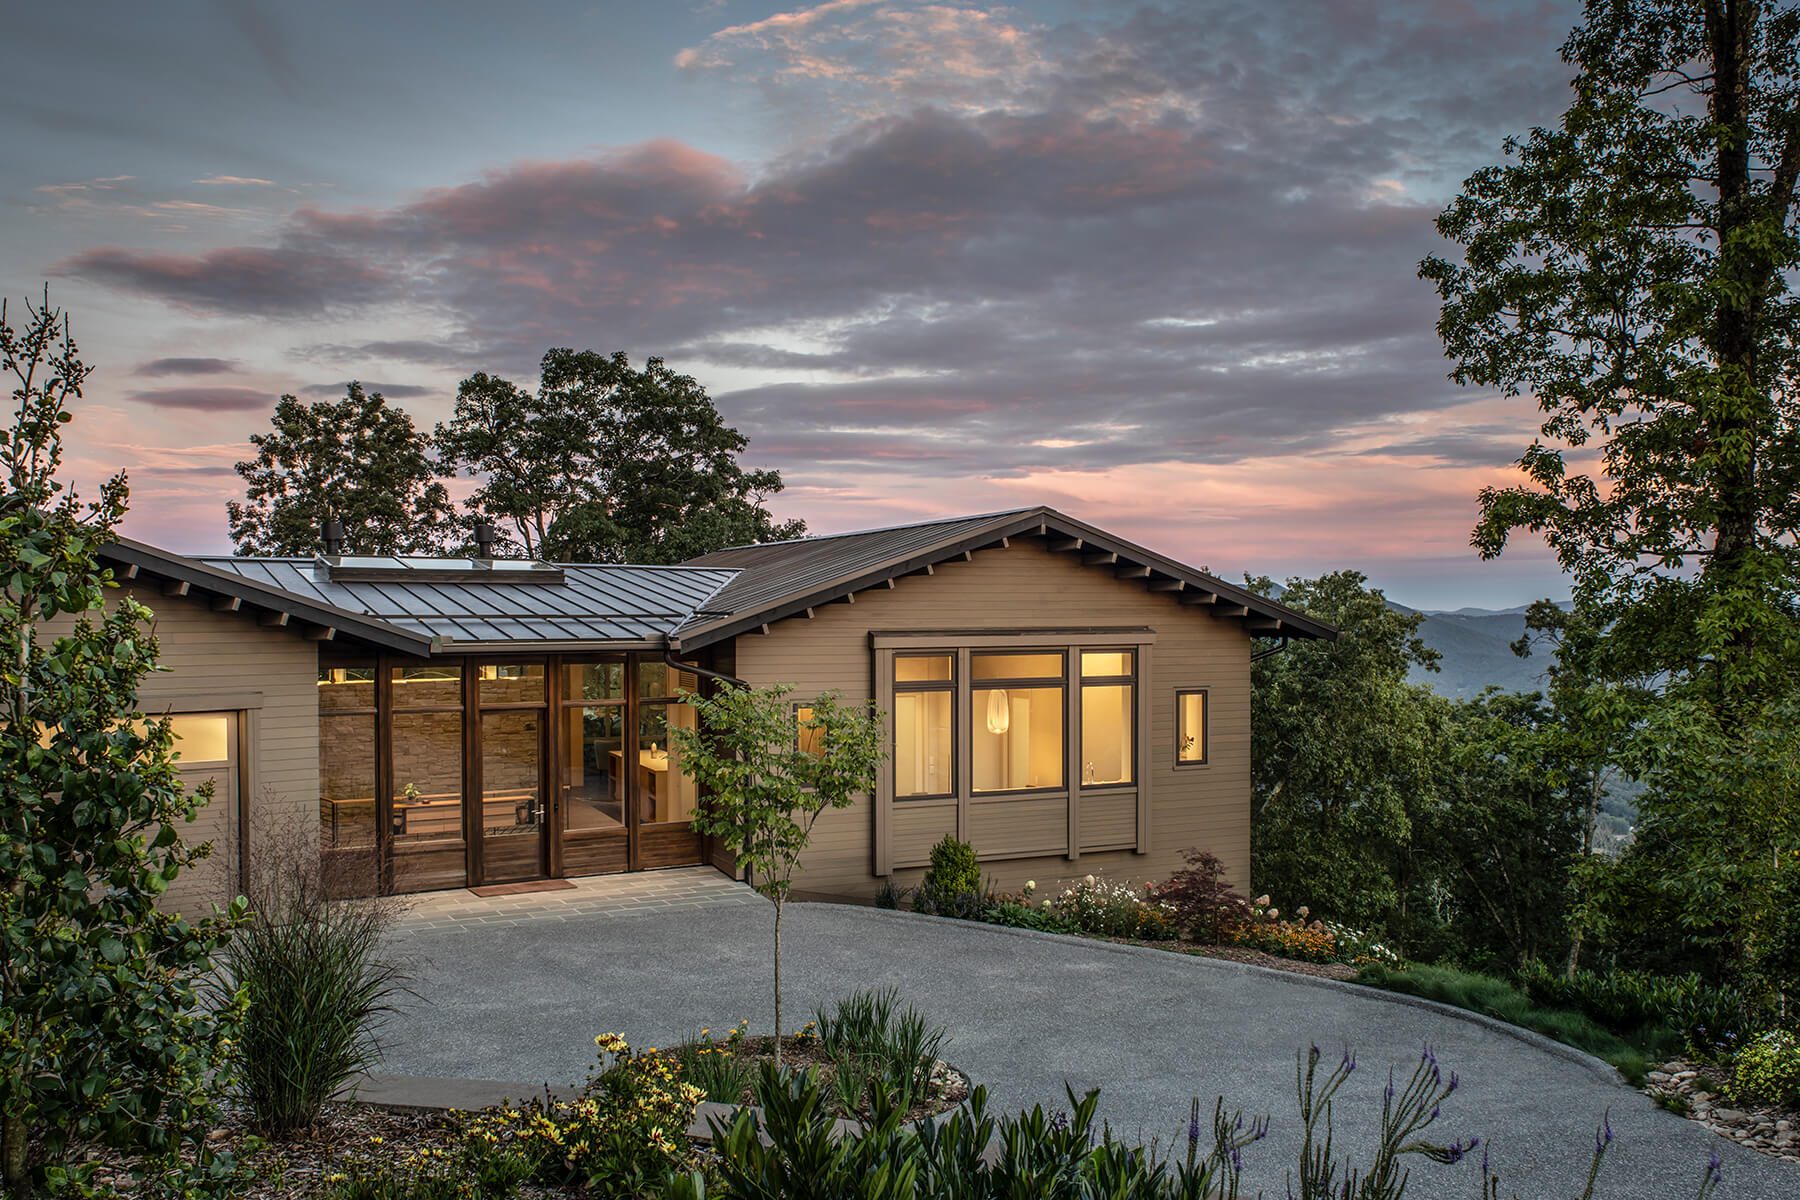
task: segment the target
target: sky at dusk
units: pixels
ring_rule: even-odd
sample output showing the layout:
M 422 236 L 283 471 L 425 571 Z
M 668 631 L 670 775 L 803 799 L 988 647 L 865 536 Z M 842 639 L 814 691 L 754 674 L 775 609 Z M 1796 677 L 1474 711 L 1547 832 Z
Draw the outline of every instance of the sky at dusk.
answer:
M 538 356 L 553 345 L 658 356 L 701 381 L 751 442 L 747 465 L 779 467 L 789 486 L 771 506 L 824 532 L 1044 503 L 1221 574 L 1304 574 L 1356 566 L 1400 601 L 1424 607 L 1508 606 L 1567 589 L 1535 541 L 1485 564 L 1467 547 L 1480 486 L 1504 480 L 1536 428 L 1533 404 L 1455 387 L 1434 332 L 1435 294 L 1415 276 L 1418 259 L 1441 248 L 1431 220 L 1469 172 L 1498 158 L 1503 137 L 1556 119 L 1570 74 L 1555 52 L 1578 15 L 1573 0 L 1429 0 L 909 3 L 897 0 L 279 4 L 216 3 L 16 5 L 0 186 L 0 280 L 15 299 L 49 282 L 96 372 L 69 436 L 78 480 L 128 468 L 135 507 L 124 532 L 182 551 L 227 551 L 224 503 L 242 490 L 233 468 L 283 392 L 323 399 L 358 378 L 429 426 L 448 416 L 458 380 L 479 369 L 534 383 Z

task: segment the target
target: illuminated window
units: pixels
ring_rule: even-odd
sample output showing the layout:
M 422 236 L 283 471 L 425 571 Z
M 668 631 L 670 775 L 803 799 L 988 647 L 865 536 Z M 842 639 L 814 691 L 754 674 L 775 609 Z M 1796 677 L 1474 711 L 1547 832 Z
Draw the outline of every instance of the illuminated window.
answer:
M 804 752 L 820 758 L 824 758 L 824 730 L 812 724 L 814 717 L 814 708 L 810 705 L 799 705 L 795 707 L 796 732 L 798 748 Z
M 953 744 L 954 658 L 948 654 L 900 655 L 895 658 L 895 692 L 893 705 L 895 796 L 900 799 L 949 796 L 955 791 L 955 765 Z
M 225 762 L 229 760 L 229 726 L 231 718 L 223 714 L 176 714 L 169 718 L 172 733 L 175 739 L 174 748 L 183 767 L 201 763 Z
M 1203 690 L 1181 690 L 1176 693 L 1177 739 L 1177 765 L 1199 765 L 1207 762 L 1208 745 L 1207 732 L 1207 692 Z
M 1110 651 L 1084 651 L 1081 655 L 1081 733 L 1082 785 L 1101 786 L 1128 784 L 1134 780 L 1136 722 L 1135 717 L 1134 652 L 1127 650 Z
M 973 792 L 982 793 L 1061 787 L 1064 782 L 1064 715 L 1063 657 L 1061 653 L 1008 653 L 975 653 L 971 659 L 971 677 L 985 685 L 973 687 L 969 719 Z

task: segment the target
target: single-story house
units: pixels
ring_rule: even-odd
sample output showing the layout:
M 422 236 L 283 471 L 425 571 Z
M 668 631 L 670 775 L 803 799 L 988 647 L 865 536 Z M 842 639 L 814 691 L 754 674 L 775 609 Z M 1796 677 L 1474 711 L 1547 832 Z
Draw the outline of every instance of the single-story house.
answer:
M 884 715 L 889 754 L 874 794 L 821 818 L 796 884 L 806 895 L 869 898 L 886 882 L 915 883 L 936 841 L 952 833 L 972 844 L 999 886 L 1096 874 L 1143 880 L 1167 876 L 1188 846 L 1212 850 L 1240 883 L 1248 881 L 1250 811 L 1250 663 L 1259 639 L 1335 638 L 1333 629 L 1268 599 L 1044 507 L 722 550 L 677 567 L 331 555 L 314 558 L 191 557 L 121 538 L 105 554 L 119 581 L 155 611 L 164 668 L 142 690 L 145 711 L 173 716 L 185 774 L 217 783 L 193 836 L 214 842 L 215 855 L 177 885 L 172 903 L 196 907 L 229 897 L 275 838 L 310 840 L 343 881 L 366 890 L 407 892 L 710 863 L 730 870 L 728 858 L 690 827 L 700 797 L 669 752 L 669 731 L 695 720 L 677 693 L 733 681 L 793 684 L 797 709 L 825 690 L 873 701 Z

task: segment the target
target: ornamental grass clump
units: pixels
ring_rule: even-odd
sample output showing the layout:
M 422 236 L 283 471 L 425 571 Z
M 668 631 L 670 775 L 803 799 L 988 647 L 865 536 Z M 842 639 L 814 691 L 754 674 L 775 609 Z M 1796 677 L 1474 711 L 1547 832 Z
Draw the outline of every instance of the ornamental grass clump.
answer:
M 237 1053 L 241 1090 L 259 1133 L 288 1138 L 314 1124 L 326 1102 L 380 1058 L 373 1027 L 404 988 L 402 972 L 385 954 L 383 938 L 403 907 L 393 900 L 341 900 L 308 841 L 291 830 L 271 837 L 259 859 L 263 865 L 247 891 L 253 914 L 224 954 L 225 976 L 230 990 L 243 992 L 247 1005 Z
M 845 1115 L 861 1115 L 871 1108 L 873 1089 L 879 1086 L 902 1112 L 909 1111 L 930 1096 L 932 1079 L 946 1035 L 944 1028 L 931 1026 L 920 1012 L 910 1006 L 900 1007 L 895 989 L 858 993 L 840 1002 L 834 1009 L 817 1009 L 813 1025 L 819 1045 L 833 1067 L 833 1085 Z

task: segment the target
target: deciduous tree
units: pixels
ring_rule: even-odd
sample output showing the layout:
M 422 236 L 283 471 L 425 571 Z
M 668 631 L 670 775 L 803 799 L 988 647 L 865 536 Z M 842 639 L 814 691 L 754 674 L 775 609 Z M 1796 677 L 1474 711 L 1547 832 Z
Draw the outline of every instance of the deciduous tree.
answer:
M 229 529 L 240 555 L 310 555 L 322 551 L 322 523 L 334 517 L 344 525 L 346 552 L 365 555 L 440 553 L 456 538 L 451 498 L 430 457 L 430 442 L 404 411 L 389 406 L 383 396 L 352 381 L 341 400 L 303 403 L 290 394 L 282 396 L 272 417 L 273 431 L 250 437 L 257 457 L 235 465 L 246 484 L 246 502 L 228 502 Z
M 446 470 L 464 472 L 481 480 L 466 506 L 509 529 L 516 549 L 530 556 L 571 561 L 674 563 L 726 546 L 798 537 L 806 530 L 803 521 L 776 521 L 764 502 L 784 486 L 777 470 L 746 470 L 738 461 L 749 442 L 726 422 L 699 383 L 652 356 L 639 370 L 623 355 L 553 348 L 543 356 L 538 389 L 530 392 L 503 378 L 479 372 L 461 383 L 453 419 L 434 435 Z
M 207 848 L 184 845 L 180 830 L 211 793 L 188 794 L 179 782 L 169 721 L 144 719 L 136 691 L 158 660 L 147 608 L 119 591 L 96 557 L 127 509 L 124 474 L 104 482 L 95 501 L 83 504 L 59 478 L 62 429 L 88 375 L 63 317 L 46 299 L 15 329 L 0 306 L 0 356 L 14 381 L 12 419 L 0 432 L 5 491 L 0 504 L 0 825 L 0 1174 L 10 1195 L 27 1195 L 73 1148 L 99 1142 L 145 1154 L 176 1184 L 185 1170 L 210 1170 L 204 1140 L 237 1003 L 204 1004 L 200 994 L 235 916 L 184 920 L 156 909 L 157 898 Z

